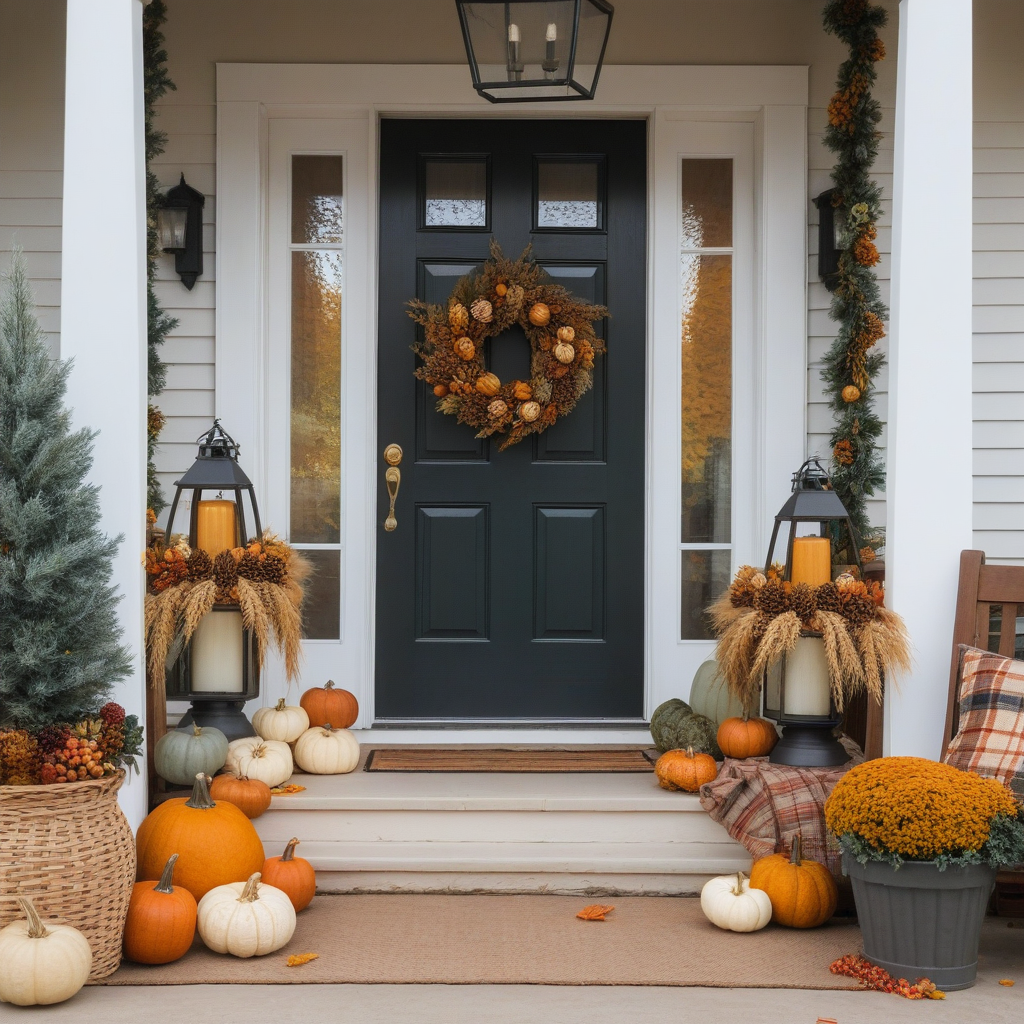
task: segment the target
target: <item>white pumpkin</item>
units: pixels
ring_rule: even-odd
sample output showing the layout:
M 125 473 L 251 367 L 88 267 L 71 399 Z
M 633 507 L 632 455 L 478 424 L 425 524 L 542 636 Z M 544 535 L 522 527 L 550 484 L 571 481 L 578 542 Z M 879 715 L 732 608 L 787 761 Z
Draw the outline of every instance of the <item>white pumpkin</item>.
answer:
M 273 788 L 287 781 L 293 773 L 293 763 L 291 750 L 287 743 L 277 740 L 265 740 L 258 736 L 238 739 L 229 744 L 226 765 L 227 770 L 233 774 L 259 780 Z
M 264 955 L 278 950 L 289 942 L 296 928 L 296 912 L 288 895 L 278 888 L 260 883 L 260 872 L 250 875 L 249 880 L 215 887 L 204 895 L 198 904 L 198 931 L 203 942 L 211 950 L 244 958 Z
M 328 725 L 309 728 L 297 741 L 295 747 L 295 760 L 304 771 L 315 774 L 341 774 L 353 771 L 358 763 L 360 755 L 360 745 L 353 733 L 346 729 L 333 729 Z
M 308 714 L 301 706 L 287 706 L 284 698 L 280 698 L 275 707 L 258 709 L 253 715 L 252 724 L 258 735 L 264 739 L 291 743 L 298 739 L 310 726 Z
M 47 1005 L 62 1002 L 74 996 L 87 981 L 92 966 L 92 953 L 88 942 L 81 932 L 70 926 L 50 923 L 44 924 L 30 899 L 18 898 L 27 920 L 17 921 L 0 930 L 0 1001 L 22 1006 Z
M 772 905 L 767 893 L 759 889 L 751 888 L 749 881 L 741 871 L 736 874 L 713 878 L 704 885 L 701 894 L 701 908 L 707 918 L 719 928 L 737 932 L 752 932 L 765 927 L 772 918 Z

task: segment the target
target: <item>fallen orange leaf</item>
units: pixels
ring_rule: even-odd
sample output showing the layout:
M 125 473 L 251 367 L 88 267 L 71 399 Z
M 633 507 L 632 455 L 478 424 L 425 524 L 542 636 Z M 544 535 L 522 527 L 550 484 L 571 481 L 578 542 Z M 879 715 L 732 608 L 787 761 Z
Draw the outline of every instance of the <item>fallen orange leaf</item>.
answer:
M 287 959 L 287 967 L 300 966 L 320 957 L 318 953 L 305 953 L 289 955 Z
M 281 785 L 283 786 L 273 787 L 271 790 L 272 795 L 287 795 L 305 791 L 306 787 L 305 786 L 294 784 Z
M 608 905 L 593 904 L 585 907 L 576 914 L 577 918 L 584 920 L 588 920 L 605 921 L 605 915 L 614 910 L 614 906 Z
M 1010 979 L 1000 979 L 999 982 L 1000 986 L 1011 987 L 1015 985 L 1015 981 Z

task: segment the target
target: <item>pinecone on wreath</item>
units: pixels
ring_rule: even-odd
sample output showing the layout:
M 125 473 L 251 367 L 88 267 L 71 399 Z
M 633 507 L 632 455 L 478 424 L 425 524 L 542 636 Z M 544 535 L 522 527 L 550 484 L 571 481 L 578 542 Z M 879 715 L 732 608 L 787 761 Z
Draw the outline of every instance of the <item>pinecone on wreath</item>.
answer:
M 493 318 L 493 311 L 492 304 L 487 300 L 483 298 L 478 298 L 471 304 L 471 312 L 474 319 L 482 323 L 489 323 Z

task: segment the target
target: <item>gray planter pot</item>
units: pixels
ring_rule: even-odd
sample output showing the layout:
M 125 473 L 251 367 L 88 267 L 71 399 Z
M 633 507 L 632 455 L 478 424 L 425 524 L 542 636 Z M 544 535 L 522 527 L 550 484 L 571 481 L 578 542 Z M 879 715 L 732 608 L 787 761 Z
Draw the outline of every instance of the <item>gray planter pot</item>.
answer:
M 906 862 L 898 869 L 877 861 L 863 865 L 844 853 L 843 870 L 851 879 L 864 946 L 864 956 L 894 976 L 913 982 L 925 976 L 941 990 L 951 991 L 971 987 L 975 981 L 981 927 L 997 870 L 984 864 L 940 870 L 934 862 Z

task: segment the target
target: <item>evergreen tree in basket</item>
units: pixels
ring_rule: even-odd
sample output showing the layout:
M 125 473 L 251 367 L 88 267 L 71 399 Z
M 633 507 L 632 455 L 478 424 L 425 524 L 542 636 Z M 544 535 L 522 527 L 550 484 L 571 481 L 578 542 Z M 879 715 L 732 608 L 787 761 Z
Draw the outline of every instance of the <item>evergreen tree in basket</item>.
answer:
M 36 730 L 54 723 L 78 721 L 93 713 L 109 695 L 112 683 L 128 675 L 130 662 L 115 615 L 117 589 L 111 584 L 112 560 L 121 538 L 111 540 L 99 530 L 98 488 L 84 482 L 91 465 L 93 434 L 87 429 L 70 431 L 70 413 L 63 404 L 71 363 L 51 360 L 35 314 L 22 254 L 15 251 L 7 292 L 0 307 L 0 726 Z

